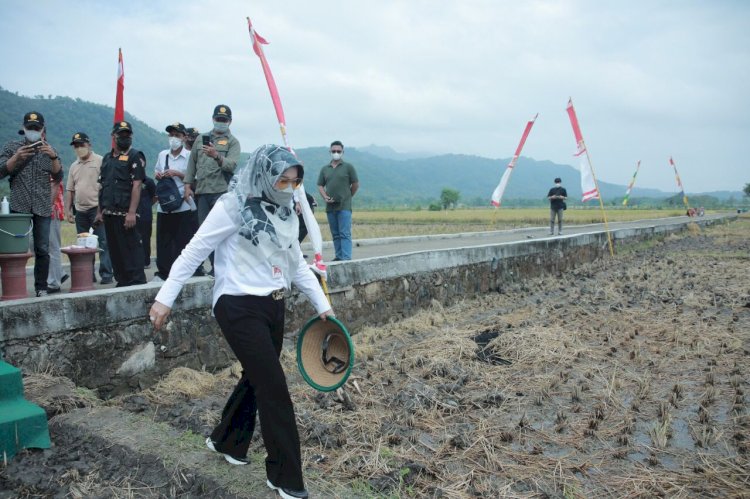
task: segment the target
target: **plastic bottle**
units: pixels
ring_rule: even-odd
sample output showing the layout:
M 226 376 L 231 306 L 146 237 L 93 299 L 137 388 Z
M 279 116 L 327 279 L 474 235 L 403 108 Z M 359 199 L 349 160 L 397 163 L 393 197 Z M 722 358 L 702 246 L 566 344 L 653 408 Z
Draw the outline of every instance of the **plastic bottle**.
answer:
M 7 197 L 4 196 L 0 205 L 0 213 L 4 215 L 10 214 L 9 201 L 8 203 Z

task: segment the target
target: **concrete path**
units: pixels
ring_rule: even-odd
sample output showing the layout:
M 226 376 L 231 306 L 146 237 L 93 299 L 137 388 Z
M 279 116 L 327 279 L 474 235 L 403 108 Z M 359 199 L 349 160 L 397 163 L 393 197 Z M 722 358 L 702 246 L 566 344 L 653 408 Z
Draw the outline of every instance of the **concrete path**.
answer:
M 507 230 L 421 236 L 410 236 L 359 240 L 354 242 L 353 255 L 355 260 L 434 250 L 490 245 L 532 239 L 541 239 L 551 237 L 565 237 L 577 234 L 604 231 L 604 224 L 571 225 L 564 226 L 562 236 L 550 236 L 548 227 L 535 227 Z M 665 225 L 691 221 L 688 216 L 649 219 L 630 222 L 615 222 L 609 223 L 610 230 Z M 332 262 L 334 255 L 332 242 L 325 242 L 323 250 L 324 259 L 328 265 L 345 265 L 345 262 Z M 27 267 L 27 287 L 30 297 L 34 295 L 33 282 L 33 267 Z M 732 214 L 730 213 L 708 215 L 700 219 L 720 219 Z M 150 283 L 155 270 L 155 260 L 146 272 L 147 279 Z M 302 250 L 311 258 L 312 252 L 310 243 L 305 242 Z M 70 279 L 62 285 L 61 292 L 66 293 L 70 288 Z M 95 289 L 114 288 L 115 284 L 106 285 L 96 284 Z M 210 270 L 210 265 L 207 261 L 203 267 Z M 65 271 L 69 268 L 64 265 Z

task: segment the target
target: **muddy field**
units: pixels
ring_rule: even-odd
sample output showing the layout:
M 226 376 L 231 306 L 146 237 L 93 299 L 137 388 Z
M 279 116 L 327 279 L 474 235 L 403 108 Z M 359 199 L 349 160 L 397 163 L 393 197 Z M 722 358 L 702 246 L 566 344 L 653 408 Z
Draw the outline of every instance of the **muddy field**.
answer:
M 509 284 L 498 292 L 445 309 L 438 304 L 412 318 L 361 331 L 356 335 L 357 364 L 344 393 L 317 394 L 297 374 L 291 348 L 282 353 L 297 409 L 308 487 L 318 497 L 598 497 L 661 496 L 750 497 L 750 415 L 748 408 L 750 332 L 750 219 L 731 224 L 702 231 L 695 226 L 683 235 L 619 249 L 618 256 L 561 274 Z M 251 447 L 252 463 L 247 467 L 231 467 L 201 447 L 237 375 L 236 368 L 214 374 L 178 369 L 152 389 L 105 402 L 50 373 L 26 376 L 26 391 L 52 414 L 50 425 L 53 449 L 23 452 L 0 470 L 0 497 L 269 497 L 262 482 L 263 447 L 258 437 Z M 118 426 L 124 438 L 86 431 L 99 418 L 118 418 L 117 414 L 140 421 L 141 429 Z M 237 485 L 239 474 L 256 476 L 257 487 Z M 180 453 L 204 460 L 192 465 L 173 458 Z M 67 415 L 78 414 L 76 425 Z

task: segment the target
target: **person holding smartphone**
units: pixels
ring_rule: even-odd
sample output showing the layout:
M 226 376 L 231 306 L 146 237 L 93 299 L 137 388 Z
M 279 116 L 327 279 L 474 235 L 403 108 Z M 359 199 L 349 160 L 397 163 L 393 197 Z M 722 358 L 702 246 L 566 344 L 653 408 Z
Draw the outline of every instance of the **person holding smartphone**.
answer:
M 183 181 L 185 185 L 185 199 L 194 195 L 197 207 L 199 224 L 201 225 L 220 196 L 227 192 L 229 181 L 233 174 L 239 160 L 241 148 L 240 143 L 231 133 L 229 128 L 232 122 L 232 113 L 229 106 L 221 104 L 215 107 L 213 114 L 213 127 L 211 131 L 201 135 L 200 147 L 193 147 L 189 158 L 186 172 Z M 213 252 L 210 256 L 212 268 L 209 274 L 213 276 Z
M 49 252 L 49 241 L 52 204 L 50 181 L 61 182 L 63 178 L 62 165 L 56 149 L 44 140 L 45 120 L 41 113 L 34 111 L 24 114 L 23 127 L 18 133 L 24 136 L 23 140 L 11 141 L 5 144 L 0 152 L 0 180 L 8 176 L 11 190 L 10 197 L 10 209 L 12 213 L 24 213 L 33 215 L 33 234 L 35 259 L 34 272 L 35 293 L 37 297 L 46 296 L 48 292 L 47 281 L 50 261 Z

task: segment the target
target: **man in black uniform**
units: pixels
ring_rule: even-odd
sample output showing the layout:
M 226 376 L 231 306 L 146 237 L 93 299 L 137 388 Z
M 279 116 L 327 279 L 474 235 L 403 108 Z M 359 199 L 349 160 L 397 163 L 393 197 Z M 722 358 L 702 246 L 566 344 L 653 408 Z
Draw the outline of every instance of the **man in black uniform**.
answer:
M 566 208 L 566 203 L 567 193 L 566 189 L 562 187 L 560 178 L 554 178 L 555 185 L 549 191 L 547 196 L 550 203 L 550 235 L 554 235 L 554 228 L 555 218 L 557 218 L 558 224 L 558 235 L 562 235 L 563 212 Z
M 137 214 L 145 172 L 146 160 L 143 153 L 132 148 L 132 126 L 126 120 L 115 124 L 112 131 L 115 147 L 103 158 L 99 180 L 101 187 L 99 194 L 99 203 L 96 220 L 104 223 L 115 279 L 119 287 L 146 283 L 144 268 L 144 254 L 141 237 L 136 227 Z

